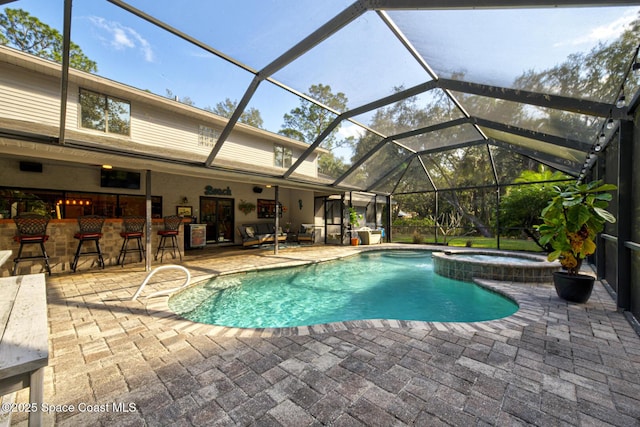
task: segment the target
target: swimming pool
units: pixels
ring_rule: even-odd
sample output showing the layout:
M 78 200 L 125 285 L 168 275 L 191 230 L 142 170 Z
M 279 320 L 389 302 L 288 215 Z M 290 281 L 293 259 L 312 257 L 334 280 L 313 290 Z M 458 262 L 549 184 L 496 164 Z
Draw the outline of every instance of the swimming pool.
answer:
M 426 251 L 391 251 L 368 252 L 344 259 L 303 266 L 223 276 L 196 284 L 170 298 L 169 307 L 179 315 L 195 322 L 241 328 L 272 328 L 301 326 L 354 320 L 383 319 L 449 322 L 468 322 L 498 319 L 512 314 L 519 308 L 515 302 L 499 294 L 474 284 L 451 279 L 434 274 L 431 253 Z

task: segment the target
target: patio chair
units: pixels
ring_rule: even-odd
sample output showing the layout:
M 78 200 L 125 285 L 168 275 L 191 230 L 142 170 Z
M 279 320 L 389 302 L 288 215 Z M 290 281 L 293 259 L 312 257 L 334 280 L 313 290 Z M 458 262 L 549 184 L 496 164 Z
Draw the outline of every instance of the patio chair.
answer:
M 299 233 L 298 234 L 298 242 L 300 243 L 307 242 L 312 244 L 315 243 L 315 228 L 314 224 L 301 224 Z
M 42 215 L 31 213 L 19 214 L 14 219 L 17 229 L 17 233 L 13 239 L 20 244 L 18 254 L 14 261 L 14 265 L 12 275 L 16 275 L 18 263 L 28 260 L 37 259 L 43 259 L 46 271 L 51 275 L 51 271 L 46 250 L 44 244 L 49 237 L 46 233 L 47 226 L 49 221 L 48 217 Z M 38 255 L 22 256 L 24 246 L 31 244 L 38 244 L 42 253 Z
M 182 257 L 178 243 L 179 228 L 184 218 L 176 215 L 164 217 L 164 229 L 157 232 L 160 237 L 160 241 L 155 256 L 155 260 L 157 260 L 158 256 L 161 250 L 161 261 L 162 262 L 165 249 L 172 249 L 172 258 L 176 258 L 175 252 L 177 251 L 181 261 L 182 261 Z
M 139 254 L 139 261 L 142 261 L 145 254 L 145 249 L 141 239 L 144 235 L 144 231 L 146 223 L 146 218 L 141 216 L 128 216 L 123 218 L 123 231 L 119 234 L 123 238 L 123 242 L 117 262 L 122 266 L 124 266 L 127 254 L 130 250 Z M 129 248 L 129 240 L 134 240 L 136 244 L 135 248 Z
M 79 259 L 82 256 L 97 255 L 99 264 L 104 270 L 104 260 L 99 241 L 103 237 L 102 229 L 105 219 L 104 217 L 96 215 L 88 215 L 84 216 L 78 217 L 79 232 L 74 235 L 74 238 L 79 240 L 74 259 L 71 266 L 73 272 L 76 272 Z M 95 244 L 95 250 L 91 250 L 82 252 L 82 247 L 85 242 L 91 242 L 92 240 Z

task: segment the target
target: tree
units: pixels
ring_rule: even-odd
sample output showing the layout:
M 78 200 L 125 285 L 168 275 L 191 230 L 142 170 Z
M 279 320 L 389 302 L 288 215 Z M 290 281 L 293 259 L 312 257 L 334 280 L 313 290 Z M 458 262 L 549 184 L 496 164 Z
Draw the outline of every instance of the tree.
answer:
M 279 134 L 311 144 L 329 125 L 336 117 L 334 113 L 320 106 L 305 99 L 301 99 L 300 105 L 284 115 L 284 124 Z M 348 100 L 345 94 L 341 92 L 334 95 L 329 85 L 317 84 L 310 87 L 307 95 L 326 106 L 338 111 L 346 111 Z M 319 172 L 330 176 L 336 177 L 346 170 L 345 163 L 332 152 L 319 156 Z M 331 150 L 341 147 L 353 147 L 353 138 L 347 138 L 341 139 L 338 133 L 339 125 L 322 141 L 321 147 Z
M 500 227 L 508 235 L 517 235 L 521 233 L 533 237 L 532 231 L 535 225 L 541 224 L 540 214 L 554 194 L 553 187 L 560 180 L 570 179 L 570 177 L 560 172 L 554 172 L 541 165 L 537 171 L 527 170 L 521 172 L 520 177 L 514 181 L 520 185 L 508 187 L 501 199 L 500 208 Z
M 335 118 L 335 114 L 320 106 L 305 99 L 301 99 L 300 106 L 295 108 L 288 113 L 284 115 L 284 123 L 279 133 L 283 135 L 309 143 L 313 142 Z M 345 111 L 348 100 L 344 93 L 333 94 L 330 85 L 317 84 L 310 87 L 307 95 L 313 99 L 337 111 Z M 337 128 L 321 143 L 323 147 L 329 149 L 334 148 L 340 144 L 337 134 Z
M 216 104 L 215 109 L 208 106 L 204 108 L 206 110 L 226 118 L 230 118 L 238 105 L 238 101 L 233 101 L 227 97 L 224 101 Z M 252 107 L 244 110 L 239 119 L 239 122 L 258 128 L 263 128 L 263 120 L 260 111 L 257 109 Z
M 366 188 L 376 182 L 398 164 L 405 162 L 396 172 L 390 174 L 385 182 L 378 182 L 376 189 L 390 191 L 396 189 L 409 193 L 428 192 L 438 188 L 472 187 L 482 182 L 485 177 L 492 177 L 486 146 L 470 147 L 421 155 L 408 162 L 412 154 L 405 146 L 417 152 L 429 149 L 443 141 L 455 141 L 469 137 L 464 128 L 451 127 L 401 140 L 397 143 L 390 141 L 365 163 L 349 182 Z M 487 225 L 490 221 L 491 206 L 495 204 L 492 198 L 488 200 L 484 191 L 442 191 L 438 193 L 442 202 L 437 212 L 427 204 L 435 198 L 408 195 L 402 198 L 402 209 L 411 212 L 416 212 L 422 217 L 430 217 L 448 221 L 452 219 L 463 220 L 486 236 L 491 236 L 491 231 Z M 386 136 L 393 136 L 409 130 L 455 119 L 455 109 L 447 95 L 434 96 L 430 103 L 424 106 L 419 106 L 415 97 L 407 98 L 375 112 L 370 126 Z M 381 141 L 381 137 L 368 133 L 358 140 L 353 161 L 362 157 Z M 402 91 L 399 86 L 395 91 Z
M 59 31 L 47 25 L 23 10 L 6 8 L 0 15 L 0 44 L 12 47 L 31 54 L 60 63 L 62 62 L 63 50 L 63 38 Z M 70 42 L 70 67 L 88 72 L 97 72 L 97 64 L 86 56 L 78 45 Z

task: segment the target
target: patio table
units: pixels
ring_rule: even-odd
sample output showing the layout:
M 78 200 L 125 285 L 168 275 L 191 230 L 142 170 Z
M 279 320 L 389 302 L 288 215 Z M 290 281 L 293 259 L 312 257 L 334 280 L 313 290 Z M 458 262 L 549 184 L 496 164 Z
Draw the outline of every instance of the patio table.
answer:
M 0 396 L 15 392 L 26 387 L 30 388 L 28 405 L 15 405 L 15 410 L 29 411 L 29 426 L 38 426 L 42 424 L 44 368 L 48 363 L 48 336 L 47 311 L 44 273 L 0 278 Z

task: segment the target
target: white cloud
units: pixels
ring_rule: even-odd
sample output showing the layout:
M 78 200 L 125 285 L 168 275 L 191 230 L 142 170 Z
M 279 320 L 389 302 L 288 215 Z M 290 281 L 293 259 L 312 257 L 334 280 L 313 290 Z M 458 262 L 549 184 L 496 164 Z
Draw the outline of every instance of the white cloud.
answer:
M 358 126 L 350 123 L 344 123 L 340 128 L 338 132 L 339 138 L 353 137 L 357 139 L 365 134 L 365 130 Z
M 628 29 L 631 22 L 636 19 L 636 10 L 630 10 L 619 18 L 613 21 L 593 28 L 587 33 L 582 36 L 555 44 L 554 47 L 567 46 L 574 46 L 586 44 L 590 44 L 592 45 L 598 42 L 604 42 L 613 40 L 621 35 L 624 31 Z
M 106 32 L 109 37 L 103 39 L 108 45 L 117 50 L 132 49 L 139 49 L 147 62 L 154 62 L 154 52 L 149 42 L 132 28 L 124 26 L 116 22 L 106 20 L 100 17 L 93 16 L 89 19 L 95 27 Z

